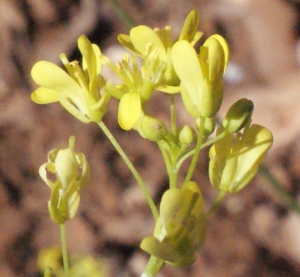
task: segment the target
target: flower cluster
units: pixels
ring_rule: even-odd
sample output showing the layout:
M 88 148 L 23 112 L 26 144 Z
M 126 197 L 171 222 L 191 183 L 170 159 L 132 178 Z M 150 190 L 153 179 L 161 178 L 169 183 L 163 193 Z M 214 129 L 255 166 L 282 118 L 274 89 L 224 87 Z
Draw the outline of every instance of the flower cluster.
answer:
M 129 35 L 122 34 L 118 36 L 118 40 L 127 51 L 120 62 L 114 63 L 83 35 L 78 38 L 78 46 L 82 55 L 82 62 L 69 62 L 64 53 L 60 56 L 66 71 L 51 63 L 42 61 L 35 64 L 31 72 L 33 80 L 40 86 L 31 95 L 32 100 L 39 104 L 58 102 L 75 117 L 85 123 L 96 122 L 111 141 L 141 186 L 144 192 L 156 222 L 153 234 L 142 241 L 141 248 L 158 261 L 162 261 L 174 266 L 188 266 L 194 263 L 196 251 L 201 248 L 205 240 L 206 226 L 207 220 L 220 199 L 227 193 L 237 193 L 247 185 L 254 177 L 272 145 L 273 140 L 272 133 L 263 126 L 252 124 L 253 102 L 247 99 L 240 99 L 230 107 L 221 125 L 217 128 L 215 138 L 209 138 L 215 131 L 216 117 L 223 100 L 223 79 L 229 60 L 229 48 L 225 38 L 217 34 L 209 36 L 201 45 L 199 49 L 194 49 L 203 34 L 198 31 L 199 15 L 196 11 L 191 11 L 184 22 L 181 32 L 177 39 L 172 39 L 169 25 L 162 29 L 155 29 L 142 25 L 131 28 Z M 69 148 L 61 150 L 51 150 L 48 155 L 48 162 L 40 167 L 40 175 L 51 189 L 51 196 L 48 207 L 52 220 L 57 223 L 62 223 L 74 216 L 78 208 L 81 192 L 89 180 L 89 168 L 83 153 L 74 153 L 71 139 Z M 103 117 L 107 113 L 110 98 L 115 98 L 119 103 L 117 116 L 120 127 L 127 131 L 134 129 L 141 137 L 157 143 L 164 160 L 169 178 L 169 188 L 162 196 L 159 213 L 140 177 L 121 148 L 103 123 Z M 209 153 L 209 176 L 212 186 L 221 193 L 210 210 L 206 213 L 203 208 L 203 200 L 200 187 L 192 180 L 200 150 L 211 145 Z M 150 100 L 155 90 L 162 97 L 168 97 L 170 101 L 170 120 L 163 120 L 148 112 L 147 105 L 152 105 Z M 175 96 L 181 98 L 187 112 L 191 117 L 190 124 L 182 126 L 177 121 Z M 178 176 L 181 166 L 189 157 L 193 157 L 183 183 L 178 184 Z M 101 74 L 101 66 L 107 66 L 119 79 L 118 84 L 103 78 Z M 51 172 L 56 177 L 53 182 L 48 176 Z M 155 275 L 152 270 L 147 276 Z

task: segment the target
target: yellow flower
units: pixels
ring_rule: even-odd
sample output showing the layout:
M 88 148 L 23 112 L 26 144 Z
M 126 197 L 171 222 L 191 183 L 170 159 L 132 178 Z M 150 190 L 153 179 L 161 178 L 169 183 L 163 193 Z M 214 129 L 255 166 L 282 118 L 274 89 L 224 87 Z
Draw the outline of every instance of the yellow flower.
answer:
M 78 208 L 80 200 L 80 194 L 90 180 L 90 172 L 89 165 L 83 153 L 73 151 L 75 141 L 75 137 L 70 137 L 69 144 L 69 148 L 60 150 L 56 149 L 52 150 L 48 153 L 48 162 L 42 165 L 39 170 L 39 173 L 44 182 L 51 188 L 51 195 L 50 200 L 48 203 L 48 207 L 51 218 L 54 223 L 61 224 L 65 222 L 65 221 L 74 217 Z M 53 175 L 55 175 L 54 181 L 51 180 Z
M 173 188 L 166 191 L 162 198 L 160 208 L 160 216 L 156 223 L 154 234 L 153 236 L 142 239 L 141 248 L 148 253 L 162 260 L 171 265 L 179 267 L 191 265 L 195 260 L 195 251 L 201 248 L 204 244 L 206 229 L 206 223 L 205 216 L 202 211 L 203 207 L 203 201 L 201 192 L 198 186 L 195 182 L 190 182 L 182 189 Z
M 68 72 L 66 72 L 54 64 L 46 61 L 37 62 L 33 67 L 31 73 L 33 79 L 40 87 L 32 93 L 31 98 L 35 103 L 42 104 L 47 104 L 55 102 L 60 102 L 62 106 L 74 116 L 82 122 L 87 123 L 92 121 L 97 122 L 101 121 L 103 116 L 107 110 L 107 105 L 110 95 L 105 90 L 105 83 L 103 78 L 100 74 L 101 68 L 101 62 L 100 57 L 101 53 L 99 47 L 92 43 L 83 35 L 78 38 L 78 46 L 82 54 L 82 70 L 77 61 L 69 62 L 67 58 L 64 54 L 59 55 Z
M 165 62 L 167 66 L 162 84 L 156 89 L 169 93 L 175 93 L 180 91 L 179 86 L 179 80 L 174 70 L 171 59 L 171 49 L 174 43 L 174 40 L 172 40 L 170 32 L 171 28 L 168 26 L 161 30 L 157 28 L 153 29 L 143 25 L 141 25 L 131 29 L 129 36 L 122 34 L 118 36 L 119 42 L 129 50 L 134 53 L 144 58 L 149 54 L 149 48 L 153 49 L 157 48 L 159 51 L 159 58 L 161 62 Z M 181 40 L 186 40 L 194 45 L 198 41 L 202 35 L 202 33 L 197 31 L 199 23 L 199 15 L 197 11 L 191 11 L 186 19 L 180 35 L 178 39 Z
M 191 115 L 196 118 L 201 117 L 213 117 L 220 107 L 223 99 L 223 76 L 225 72 L 228 61 L 229 51 L 227 43 L 225 39 L 219 35 L 211 35 L 200 48 L 200 54 L 198 55 L 191 44 L 187 41 L 182 40 L 175 43 L 172 49 L 172 60 L 174 68 L 181 82 L 180 86 L 181 90 L 181 95 L 186 108 Z
M 214 144 L 211 148 L 209 154 L 210 159 L 209 166 L 209 175 L 212 185 L 217 189 L 225 192 L 236 193 L 246 186 L 256 174 L 259 166 L 264 159 L 273 142 L 273 137 L 271 132 L 267 129 L 259 125 L 254 124 L 245 128 L 243 133 L 231 134 Z M 220 127 L 217 132 L 218 134 L 224 131 L 224 127 Z
M 119 125 L 125 130 L 131 130 L 142 116 L 143 118 L 143 104 L 149 100 L 155 88 L 160 84 L 165 68 L 165 63 L 161 63 L 158 57 L 159 53 L 158 49 L 153 49 L 143 61 L 140 70 L 137 64 L 137 59 L 135 54 L 129 56 L 126 52 L 124 55 L 121 63 L 112 64 L 107 58 L 106 63 L 124 84 L 112 85 L 110 81 L 106 85 L 107 89 L 112 96 L 120 100 L 118 112 L 118 119 Z

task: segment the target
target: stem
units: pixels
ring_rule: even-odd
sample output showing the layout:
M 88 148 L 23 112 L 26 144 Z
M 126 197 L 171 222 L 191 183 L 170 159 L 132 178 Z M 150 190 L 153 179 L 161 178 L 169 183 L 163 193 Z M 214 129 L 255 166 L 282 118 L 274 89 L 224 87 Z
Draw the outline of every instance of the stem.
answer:
M 60 224 L 61 243 L 62 249 L 63 261 L 65 277 L 68 277 L 69 275 L 69 266 L 67 250 L 66 238 L 66 234 L 65 223 L 61 223 L 63 224 Z
M 162 154 L 166 167 L 169 178 L 170 179 L 172 168 L 170 157 L 168 155 L 167 151 L 166 151 L 162 141 L 158 141 L 157 143 L 160 150 Z
M 116 12 L 119 16 L 129 28 L 130 28 L 137 25 L 136 21 L 127 13 L 119 2 L 120 1 L 114 0 L 108 0 L 108 1 L 114 8 Z
M 170 188 L 176 188 L 177 186 L 177 179 L 178 173 L 176 165 L 172 164 L 171 167 L 171 174 L 169 175 L 170 183 Z
M 203 139 L 205 118 L 204 117 L 200 117 L 200 124 L 198 132 L 198 136 L 196 146 L 194 150 L 194 154 L 187 174 L 183 186 L 189 182 L 193 174 L 199 155 L 201 148 L 202 141 Z
M 176 116 L 175 103 L 175 99 L 174 95 L 171 94 L 170 97 L 170 106 L 171 122 L 171 129 L 173 134 L 176 135 L 177 130 L 176 123 Z
M 44 272 L 44 277 L 52 277 L 52 269 L 49 267 L 47 267 Z
M 219 205 L 223 198 L 225 197 L 226 193 L 225 191 L 221 191 L 218 196 L 217 198 L 208 212 L 207 211 L 206 217 L 207 219 L 214 213 L 216 209 Z
M 259 169 L 259 173 L 265 177 L 270 183 L 277 192 L 284 200 L 290 208 L 294 210 L 299 214 L 300 214 L 300 206 L 297 200 L 290 194 L 283 189 L 280 183 L 270 171 L 266 165 L 261 164 Z
M 164 261 L 157 258 L 153 256 L 151 256 L 149 260 L 145 270 L 141 276 L 142 277 L 152 277 L 156 276 L 156 275 L 159 271 L 163 265 L 164 263 Z
M 201 150 L 206 147 L 220 140 L 225 137 L 225 136 L 229 134 L 227 132 L 223 132 L 214 138 L 206 142 L 201 145 L 200 150 Z M 178 162 L 177 165 L 177 170 L 179 170 L 181 166 L 184 161 L 195 153 L 195 148 L 186 153 Z
M 145 184 L 133 165 L 121 147 L 112 134 L 103 122 L 102 121 L 97 123 L 102 130 L 110 141 L 125 163 L 133 175 L 137 182 L 141 188 L 147 201 L 152 213 L 155 220 L 157 220 L 159 216 L 159 214 L 155 205 L 151 197 L 149 192 L 146 187 Z

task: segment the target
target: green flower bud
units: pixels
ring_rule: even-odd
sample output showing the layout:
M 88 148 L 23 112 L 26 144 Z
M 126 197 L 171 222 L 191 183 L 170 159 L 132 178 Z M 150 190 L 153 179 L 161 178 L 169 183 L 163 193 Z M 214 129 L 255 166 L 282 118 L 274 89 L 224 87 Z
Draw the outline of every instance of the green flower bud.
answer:
M 214 132 L 215 128 L 215 119 L 213 118 L 206 118 L 204 125 L 204 136 L 208 137 L 210 135 Z M 199 129 L 200 123 L 200 118 L 198 118 L 197 117 L 196 122 L 197 129 Z
M 156 223 L 156 224 L 153 236 L 144 238 L 141 244 L 141 248 L 148 253 L 160 259 L 173 266 L 182 267 L 191 265 L 195 260 L 195 252 L 203 246 L 205 240 L 206 228 L 206 220 L 203 211 L 203 200 L 201 192 L 198 185 L 194 182 L 189 182 L 183 189 L 174 188 L 170 189 L 165 192 L 162 198 L 160 208 L 160 216 Z
M 180 143 L 185 144 L 190 144 L 194 141 L 195 137 L 195 131 L 190 127 L 186 125 L 181 129 L 181 131 L 179 133 L 179 139 Z
M 41 177 L 51 189 L 51 195 L 50 200 L 48 203 L 48 207 L 51 218 L 54 223 L 61 224 L 65 222 L 65 221 L 74 217 L 78 208 L 80 200 L 80 193 L 90 180 L 90 171 L 88 163 L 84 155 L 79 152 L 74 152 L 73 147 L 74 149 L 75 138 L 71 137 L 69 141 L 69 148 L 60 150 L 56 149 L 53 150 L 48 153 L 48 162 L 42 165 L 39 170 L 39 173 Z M 55 174 L 55 180 L 51 181 L 48 177 L 48 173 Z
M 155 141 L 156 142 L 163 139 L 167 134 L 167 130 L 164 123 L 161 121 L 159 119 L 148 116 L 144 116 L 144 119 L 143 117 L 140 130 L 140 134 L 145 138 L 151 141 Z
M 254 106 L 252 101 L 247 99 L 243 98 L 234 103 L 230 108 L 227 113 L 223 122 L 223 126 L 226 130 L 226 131 L 230 133 L 234 133 L 239 131 L 248 123 L 251 118 L 253 112 Z

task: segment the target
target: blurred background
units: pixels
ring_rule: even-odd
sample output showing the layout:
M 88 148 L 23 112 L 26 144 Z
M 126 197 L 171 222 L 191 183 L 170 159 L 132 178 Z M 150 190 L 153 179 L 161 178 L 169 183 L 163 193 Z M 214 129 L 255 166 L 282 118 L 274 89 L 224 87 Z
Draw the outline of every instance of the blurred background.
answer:
M 7 277 L 41 276 L 38 271 L 37 262 L 41 249 L 60 245 L 58 227 L 49 219 L 47 207 L 50 191 L 38 176 L 38 167 L 46 161 L 46 155 L 52 148 L 66 148 L 70 134 L 77 137 L 76 150 L 84 152 L 91 165 L 92 181 L 83 193 L 79 212 L 75 218 L 67 222 L 68 246 L 71 253 L 104 259 L 108 271 L 107 276 L 140 276 L 147 262 L 148 255 L 139 249 L 140 240 L 152 233 L 154 223 L 141 191 L 120 158 L 95 124 L 83 124 L 70 115 L 58 104 L 40 106 L 31 102 L 30 93 L 36 88 L 30 77 L 30 69 L 36 61 L 45 60 L 60 64 L 58 55 L 63 52 L 72 60 L 78 58 L 77 39 L 83 33 L 112 59 L 119 60 L 123 52 L 115 36 L 121 33 L 128 34 L 131 27 L 140 24 L 161 28 L 170 24 L 174 38 L 179 34 L 186 15 L 194 8 L 200 13 L 201 20 L 199 30 L 204 31 L 205 37 L 218 32 L 228 40 L 231 51 L 230 63 L 225 77 L 226 85 L 221 117 L 235 100 L 245 97 L 251 99 L 255 105 L 253 122 L 263 125 L 274 133 L 274 145 L 261 172 L 246 189 L 236 195 L 227 196 L 217 211 L 209 220 L 206 244 L 194 265 L 187 269 L 175 269 L 165 265 L 159 276 L 239 277 L 262 276 L 300 276 L 300 209 L 298 205 L 300 173 L 300 52 L 299 43 L 300 25 L 299 21 L 300 1 L 290 0 L 113 0 L 0 0 L 0 276 Z M 104 120 L 124 148 L 142 176 L 156 202 L 167 187 L 168 181 L 163 162 L 155 144 L 139 138 L 136 133 L 124 132 L 118 127 L 116 117 L 117 102 L 112 101 L 112 105 Z M 205 150 L 199 162 L 197 173 L 194 179 L 200 184 L 206 202 L 205 209 L 209 208 L 219 193 L 209 185 L 207 174 L 207 156 Z M 155 104 L 151 111 L 161 118 L 167 117 L 167 103 L 154 95 L 153 100 Z M 179 122 L 192 124 L 191 119 L 179 107 Z M 111 75 L 107 70 L 105 77 L 109 79 Z

